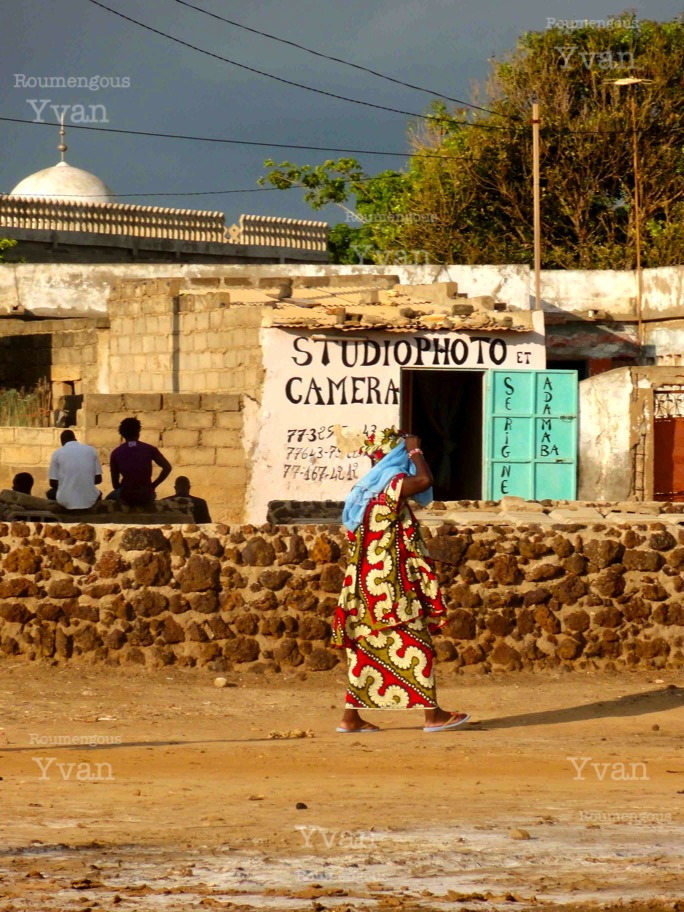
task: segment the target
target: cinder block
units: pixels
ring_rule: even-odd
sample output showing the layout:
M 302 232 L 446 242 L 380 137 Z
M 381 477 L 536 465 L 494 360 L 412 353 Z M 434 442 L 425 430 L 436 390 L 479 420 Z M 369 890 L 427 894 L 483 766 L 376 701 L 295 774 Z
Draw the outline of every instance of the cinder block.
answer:
M 245 454 L 242 448 L 235 448 L 236 436 L 233 431 L 232 438 L 232 446 L 217 447 L 216 452 L 216 466 L 246 467 L 246 459 Z
M 257 367 L 250 367 L 245 370 L 245 390 L 255 392 L 259 391 L 263 385 L 264 379 L 264 372 L 263 368 Z
M 204 333 L 208 332 L 210 325 L 210 314 L 205 311 L 196 313 L 195 317 L 196 325 L 197 330 Z
M 236 412 L 240 410 L 242 406 L 242 396 L 230 393 L 203 393 L 201 397 L 201 406 L 202 410 L 221 412 Z
M 157 411 L 161 409 L 161 395 L 149 393 L 142 393 L 140 394 L 126 394 L 124 397 L 124 408 L 136 412 Z
M 0 427 L 0 445 L 4 446 L 13 443 L 15 439 L 15 427 Z
M 88 413 L 97 415 L 108 412 L 118 412 L 122 410 L 123 406 L 123 399 L 122 395 L 116 394 L 87 394 L 84 399 L 84 408 Z
M 14 445 L 9 445 L 3 448 L 2 457 L 4 463 L 14 466 L 37 466 L 43 463 L 41 451 L 41 447 L 38 445 L 31 446 L 31 445 L 20 446 Z
M 175 411 L 196 410 L 200 408 L 200 395 L 193 393 L 164 393 L 162 399 L 164 409 L 170 409 Z
M 176 418 L 176 423 L 179 428 L 186 429 L 209 429 L 213 427 L 215 416 L 213 412 L 202 410 L 192 411 L 178 412 Z
M 96 448 L 105 448 L 113 449 L 121 443 L 118 432 L 112 428 L 93 428 L 87 430 L 82 441 Z
M 201 445 L 213 447 L 233 447 L 239 445 L 242 452 L 239 438 L 234 430 L 222 428 L 212 428 L 214 429 L 203 430 L 201 436 Z
M 215 462 L 215 450 L 210 447 L 198 447 L 184 450 L 181 455 L 180 465 L 187 466 L 213 466 Z
M 101 413 L 96 416 L 96 426 L 99 428 L 111 429 L 116 431 L 123 420 L 128 417 L 131 417 L 131 413 L 123 410 L 119 412 L 105 412 Z
M 53 428 L 16 427 L 15 430 L 14 440 L 17 445 L 31 445 L 35 444 L 47 446 L 60 446 L 59 438 L 62 429 Z
M 50 370 L 50 377 L 51 381 L 66 382 L 71 382 L 82 378 L 82 369 L 80 364 L 67 363 L 53 363 Z M 60 354 L 56 351 L 55 355 Z
M 238 466 L 236 467 L 224 467 L 214 466 L 208 474 L 208 478 L 212 485 L 223 490 L 231 486 L 242 488 L 246 486 L 248 475 L 246 468 Z
M 253 280 L 250 276 L 244 275 L 246 276 L 234 276 L 236 277 L 223 276 L 222 281 L 224 287 L 245 288 L 251 288 L 255 285 Z
M 141 423 L 143 423 L 146 430 L 171 430 L 174 426 L 174 412 L 169 409 L 164 409 L 154 412 L 146 413 L 140 416 Z
M 191 278 L 190 283 L 191 287 L 206 288 L 215 288 L 220 286 L 222 282 L 221 277 L 203 277 L 199 278 Z
M 163 432 L 162 441 L 164 446 L 189 447 L 196 447 L 199 443 L 199 433 L 197 430 L 177 429 L 172 429 Z
M 238 432 L 242 432 L 243 422 L 243 417 L 241 412 L 222 412 L 220 411 L 216 413 L 216 427 L 219 428 L 227 429 Z

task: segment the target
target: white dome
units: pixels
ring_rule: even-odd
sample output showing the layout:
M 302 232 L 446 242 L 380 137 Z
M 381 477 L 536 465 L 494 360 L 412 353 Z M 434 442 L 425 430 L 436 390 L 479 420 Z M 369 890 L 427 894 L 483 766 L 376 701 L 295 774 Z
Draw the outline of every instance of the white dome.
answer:
M 28 176 L 15 186 L 9 195 L 38 197 L 57 200 L 64 199 L 94 202 L 116 202 L 116 198 L 110 188 L 96 176 L 84 170 L 72 166 L 63 161 L 56 165 Z

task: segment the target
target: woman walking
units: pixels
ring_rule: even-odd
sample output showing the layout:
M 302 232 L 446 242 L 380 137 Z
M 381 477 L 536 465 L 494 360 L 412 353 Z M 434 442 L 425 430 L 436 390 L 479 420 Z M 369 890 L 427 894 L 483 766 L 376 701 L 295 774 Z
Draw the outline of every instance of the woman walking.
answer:
M 350 559 L 334 622 L 333 645 L 348 650 L 348 686 L 345 711 L 338 732 L 378 732 L 379 728 L 360 717 L 359 709 L 409 709 L 421 706 L 425 711 L 424 732 L 448 731 L 467 723 L 468 714 L 447 712 L 438 706 L 434 676 L 434 653 L 431 636 L 445 623 L 446 608 L 418 524 L 406 500 L 410 497 L 424 505 L 432 501 L 432 475 L 422 453 L 419 439 L 391 428 L 365 439 L 358 453 L 369 456 L 374 466 L 354 487 L 346 501 L 342 519 L 348 530 Z

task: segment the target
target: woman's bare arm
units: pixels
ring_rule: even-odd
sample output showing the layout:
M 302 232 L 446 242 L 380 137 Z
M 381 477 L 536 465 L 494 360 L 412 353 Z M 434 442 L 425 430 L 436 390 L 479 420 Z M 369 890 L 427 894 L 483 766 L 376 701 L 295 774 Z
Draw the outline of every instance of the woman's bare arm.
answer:
M 416 474 L 405 476 L 402 483 L 402 487 L 401 496 L 405 498 L 420 493 L 429 489 L 433 483 L 433 477 L 430 469 L 422 453 L 416 453 L 410 458 L 416 468 Z M 414 449 L 420 449 L 420 439 L 414 435 L 410 435 L 405 438 L 406 451 L 409 452 Z

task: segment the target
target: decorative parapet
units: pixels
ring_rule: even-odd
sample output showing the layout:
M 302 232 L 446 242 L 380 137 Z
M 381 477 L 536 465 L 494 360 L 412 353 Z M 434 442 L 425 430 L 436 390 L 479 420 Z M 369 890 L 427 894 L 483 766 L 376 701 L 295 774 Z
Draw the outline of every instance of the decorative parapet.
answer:
M 233 225 L 225 230 L 225 241 L 235 244 L 261 246 L 274 246 L 327 252 L 328 224 L 322 221 L 293 219 L 258 215 L 240 215 L 239 225 Z
M 270 246 L 327 252 L 328 224 L 324 222 L 253 215 L 240 215 L 239 224 L 226 228 L 224 214 L 220 212 L 156 207 L 131 204 L 45 199 L 34 197 L 3 195 L 0 199 L 0 229 L 19 229 L 78 232 L 119 236 L 157 238 L 200 243 L 225 243 L 249 246 Z
M 0 229 L 9 228 L 55 231 L 66 231 L 137 237 L 150 237 L 195 242 L 222 243 L 225 228 L 223 212 L 176 209 L 129 204 L 67 200 L 59 200 L 5 195 L 0 198 Z

